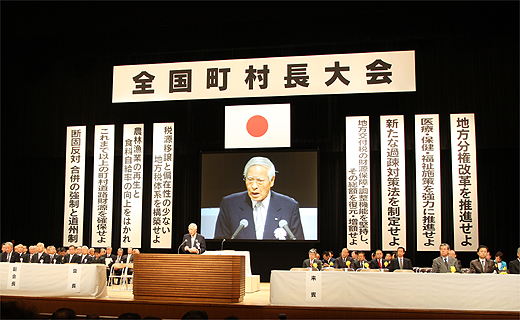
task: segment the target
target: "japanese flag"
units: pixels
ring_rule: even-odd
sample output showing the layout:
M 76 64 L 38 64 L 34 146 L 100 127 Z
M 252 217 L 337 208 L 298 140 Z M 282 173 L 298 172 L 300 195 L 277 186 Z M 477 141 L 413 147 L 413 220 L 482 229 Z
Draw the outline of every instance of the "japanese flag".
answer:
M 277 104 L 275 105 L 252 105 L 226 106 L 225 113 L 225 148 L 258 148 L 281 147 L 290 147 L 290 104 Z

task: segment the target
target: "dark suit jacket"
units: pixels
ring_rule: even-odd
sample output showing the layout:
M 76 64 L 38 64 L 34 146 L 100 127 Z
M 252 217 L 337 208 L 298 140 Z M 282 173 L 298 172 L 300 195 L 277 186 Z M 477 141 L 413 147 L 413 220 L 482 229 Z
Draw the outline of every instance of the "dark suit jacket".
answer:
M 354 269 L 356 270 L 362 268 L 361 264 L 359 260 L 355 259 L 354 262 L 353 270 Z M 365 269 L 370 268 L 370 263 L 365 259 L 364 261 L 363 259 L 363 264 L 367 263 L 368 265 L 368 267 L 364 267 Z M 377 268 L 379 268 L 378 266 Z
M 113 254 L 107 255 L 109 254 L 105 254 L 99 257 L 102 258 L 103 258 L 103 263 L 105 263 L 105 261 L 107 258 L 111 258 L 111 262 L 108 265 L 109 269 L 111 267 L 114 262 L 115 264 L 116 258 L 117 260 L 117 255 Z
M 256 239 L 252 202 L 246 191 L 229 195 L 223 198 L 220 207 L 220 211 L 217 219 L 215 231 L 215 239 L 230 239 L 232 235 L 238 227 L 241 220 L 246 219 L 250 224 L 237 235 L 236 239 Z M 304 236 L 300 218 L 299 205 L 297 201 L 289 197 L 271 190 L 271 196 L 264 229 L 263 239 L 275 239 L 274 232 L 279 226 L 279 221 L 286 220 L 290 229 L 297 240 L 304 240 Z M 287 235 L 286 239 L 290 239 Z
M 93 262 L 92 258 L 88 255 L 84 255 L 86 256 L 80 256 L 79 261 L 78 263 L 83 264 L 89 264 L 93 263 Z
M 30 262 L 33 263 L 39 263 L 42 261 L 46 264 L 50 264 L 50 255 L 46 253 L 44 251 L 38 260 L 38 255 L 40 254 L 36 253 L 34 254 Z
M 470 273 L 492 273 L 497 269 L 493 260 L 487 259 L 486 260 L 484 269 L 483 269 L 479 259 L 475 259 L 470 262 Z
M 22 262 L 25 263 L 30 263 L 30 255 L 28 252 L 26 253 L 21 254 Z
M 381 269 L 388 268 L 384 266 L 385 261 L 382 257 L 381 262 L 381 266 L 380 268 L 379 263 L 377 259 L 374 259 L 370 261 L 369 266 L 370 264 L 370 269 Z
M 355 260 L 351 257 L 349 256 L 345 258 L 345 260 L 344 262 L 342 257 L 339 257 L 335 260 L 334 265 L 335 268 L 354 268 L 353 265 L 353 260 Z M 350 261 L 350 266 L 347 266 L 345 262 Z
M 195 243 L 194 247 L 198 249 L 199 249 L 199 254 L 205 253 L 206 249 L 206 244 L 205 237 L 197 233 L 195 236 Z M 180 251 L 184 253 L 192 253 L 184 250 L 185 246 L 187 246 L 191 249 L 191 237 L 189 233 L 183 236 L 183 241 L 187 241 L 182 246 Z
M 8 255 L 8 253 L 6 252 L 2 252 L 0 255 L 0 262 L 20 262 L 20 255 L 18 252 L 12 251 L 11 254 L 9 261 L 7 261 Z
M 310 263 L 310 259 L 305 259 L 303 262 L 302 266 L 303 268 L 307 268 L 311 267 Z M 318 265 L 317 269 L 320 270 L 322 269 L 322 264 L 321 260 L 317 259 L 314 259 L 313 263 L 316 263 Z
M 398 258 L 395 258 L 391 260 L 387 268 L 391 272 L 392 272 L 397 269 L 400 269 L 399 265 L 399 261 Z M 413 270 L 413 268 L 411 260 L 409 258 L 403 257 L 403 269 Z
M 440 257 L 435 258 L 432 263 L 432 273 L 451 273 L 451 268 L 453 265 L 456 269 L 456 273 L 461 271 L 457 263 L 457 259 L 452 257 L 448 256 L 448 266 L 447 268 L 443 260 L 442 256 L 438 256 Z
M 73 254 L 72 260 L 70 260 L 70 254 L 66 254 L 64 258 L 63 259 L 63 263 L 80 263 L 80 255 Z
M 324 260 L 326 259 L 321 260 L 323 265 L 325 265 L 326 263 L 330 266 L 328 267 L 335 267 L 336 261 L 335 263 L 336 259 L 334 258 L 330 258 L 330 260 L 328 261 Z
M 133 263 L 134 254 L 131 254 L 130 257 L 129 261 L 127 261 L 128 257 L 128 255 L 123 255 L 122 260 L 121 258 L 121 263 Z
M 508 267 L 509 265 L 509 273 L 512 274 L 519 274 L 520 272 L 520 263 L 519 259 L 515 259 L 515 260 L 510 261 Z
M 62 264 L 63 262 L 63 257 L 60 255 L 56 253 L 56 254 L 52 255 L 54 256 L 49 255 L 50 259 L 50 263 L 53 264 Z

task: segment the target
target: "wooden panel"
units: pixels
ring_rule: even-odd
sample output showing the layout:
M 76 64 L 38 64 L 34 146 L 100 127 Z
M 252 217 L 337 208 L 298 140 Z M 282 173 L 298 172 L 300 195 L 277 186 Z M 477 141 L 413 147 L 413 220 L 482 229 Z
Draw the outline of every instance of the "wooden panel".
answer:
M 241 302 L 245 294 L 245 256 L 236 256 L 172 254 L 139 254 L 134 256 L 134 278 L 133 291 L 135 299 L 155 300 L 188 301 L 220 302 Z

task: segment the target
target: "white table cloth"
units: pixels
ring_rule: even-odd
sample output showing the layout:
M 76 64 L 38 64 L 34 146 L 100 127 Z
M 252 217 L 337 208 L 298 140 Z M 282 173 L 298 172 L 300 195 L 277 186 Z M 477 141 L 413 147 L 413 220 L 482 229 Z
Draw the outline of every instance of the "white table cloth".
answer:
M 332 271 L 322 271 L 317 278 L 321 278 L 318 290 L 312 290 L 319 293 L 319 298 L 310 298 L 309 279 L 315 272 L 307 271 L 281 271 L 273 270 L 271 274 L 270 287 L 270 301 L 272 305 L 303 306 L 318 306 L 380 308 L 427 309 L 507 311 L 520 311 L 520 275 L 480 274 L 452 274 L 369 272 L 365 273 Z
M 108 297 L 106 283 L 106 266 L 99 264 L 61 264 L 57 265 L 51 264 L 18 263 L 0 263 L 0 295 L 19 296 L 60 297 L 84 297 L 101 298 Z M 17 267 L 15 280 L 17 281 L 16 287 L 13 288 L 13 266 Z M 71 266 L 78 268 L 75 273 L 71 270 Z M 74 274 L 77 274 L 78 278 L 74 278 Z M 71 283 L 74 283 L 74 287 L 71 287 Z

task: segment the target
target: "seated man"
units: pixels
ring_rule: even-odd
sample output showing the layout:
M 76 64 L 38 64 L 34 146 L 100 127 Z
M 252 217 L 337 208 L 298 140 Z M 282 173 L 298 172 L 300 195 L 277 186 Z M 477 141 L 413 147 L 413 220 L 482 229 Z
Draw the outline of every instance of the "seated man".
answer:
M 449 273 L 460 272 L 460 269 L 457 265 L 457 259 L 449 256 L 450 246 L 446 243 L 441 243 L 439 247 L 440 253 L 440 257 L 435 258 L 432 263 L 432 273 Z
M 494 273 L 497 269 L 492 259 L 487 258 L 488 254 L 488 247 L 484 245 L 480 245 L 477 252 L 479 258 L 471 261 L 470 264 L 470 273 Z
M 520 272 L 520 246 L 517 250 L 517 259 L 513 260 L 509 262 L 509 273 L 512 274 L 519 274 Z
M 32 256 L 31 261 L 31 263 L 42 263 L 49 264 L 51 263 L 49 254 L 45 253 L 45 248 L 44 244 L 40 242 L 36 246 L 36 253 Z
M 507 273 L 507 264 L 506 262 L 502 260 L 503 254 L 501 251 L 497 251 L 495 255 L 495 259 L 494 262 L 497 268 L 499 273 Z
M 362 251 L 357 251 L 357 258 L 358 259 L 354 260 L 354 268 L 355 270 L 362 269 L 370 269 L 370 267 L 369 263 L 365 258 L 365 253 Z
M 0 262 L 20 262 L 20 254 L 17 252 L 13 250 L 13 243 L 11 242 L 6 242 L 5 245 L 5 251 L 0 254 Z
M 404 247 L 398 247 L 397 252 L 397 258 L 391 260 L 390 264 L 388 266 L 389 271 L 392 272 L 397 269 L 404 269 L 413 270 L 413 268 L 412 263 L 410 259 L 404 257 L 405 253 L 405 251 Z
M 311 268 L 321 270 L 322 268 L 322 262 L 318 259 L 316 258 L 316 254 L 317 250 L 313 248 L 311 249 L 310 249 L 308 254 L 309 256 L 309 258 L 304 260 L 302 266 L 304 268 Z
M 370 269 L 381 269 L 386 268 L 388 264 L 386 266 L 383 258 L 383 254 L 382 250 L 378 249 L 377 249 L 375 253 L 374 259 L 371 261 L 370 262 Z
M 461 269 L 462 269 L 462 264 L 460 260 L 458 259 L 457 258 L 457 254 L 456 254 L 455 250 L 450 250 L 448 255 L 451 257 L 455 258 L 456 259 L 457 259 L 457 264 L 458 268 Z
M 343 248 L 341 252 L 341 256 L 340 257 L 336 259 L 334 266 L 336 268 L 353 268 L 352 264 L 354 259 L 353 258 L 349 256 L 349 251 L 347 248 Z
M 323 267 L 334 267 L 335 261 L 337 259 L 332 258 L 331 255 L 330 251 L 324 251 L 323 254 L 323 259 L 322 261 Z

